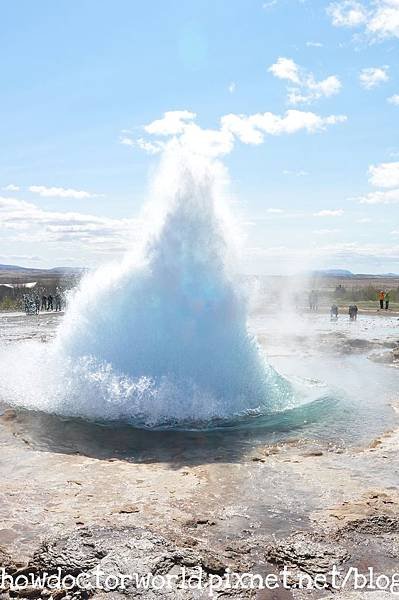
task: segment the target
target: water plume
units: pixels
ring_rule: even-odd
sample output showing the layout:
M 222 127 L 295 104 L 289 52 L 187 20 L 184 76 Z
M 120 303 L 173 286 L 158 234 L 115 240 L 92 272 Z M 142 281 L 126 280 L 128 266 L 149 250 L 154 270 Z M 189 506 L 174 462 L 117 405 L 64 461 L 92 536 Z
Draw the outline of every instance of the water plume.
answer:
M 50 346 L 36 349 L 33 362 L 29 357 L 24 362 L 23 372 L 32 374 L 22 400 L 15 385 L 6 385 L 7 401 L 18 399 L 28 406 L 62 414 L 100 420 L 124 420 L 143 427 L 198 427 L 243 416 L 281 410 L 292 402 L 292 388 L 266 361 L 256 340 L 248 333 L 245 296 L 232 266 L 230 237 L 232 228 L 223 191 L 224 172 L 220 163 L 184 153 L 178 144 L 170 147 L 163 157 L 154 188 L 157 199 L 145 210 L 146 220 L 153 226 L 146 231 L 140 248 L 131 249 L 120 264 L 108 265 L 85 277 L 72 299 L 64 321 Z M 6 377 L 4 361 L 0 361 L 0 373 Z

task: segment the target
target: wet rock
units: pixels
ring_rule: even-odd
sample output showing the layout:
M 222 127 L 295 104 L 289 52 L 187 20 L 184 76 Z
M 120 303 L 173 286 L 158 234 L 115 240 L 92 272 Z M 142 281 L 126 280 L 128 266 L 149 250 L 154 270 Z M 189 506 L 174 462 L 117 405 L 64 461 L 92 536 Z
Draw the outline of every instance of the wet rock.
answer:
M 302 456 L 307 457 L 318 457 L 323 455 L 323 451 L 319 450 L 312 450 L 302 454 Z
M 368 355 L 368 359 L 374 362 L 384 364 L 391 364 L 393 361 L 393 356 L 392 352 L 382 351 L 384 352 L 371 353 L 373 354 Z
M 347 340 L 346 344 L 351 347 L 354 348 L 365 348 L 370 347 L 371 344 L 372 346 L 372 342 L 369 341 L 371 340 L 363 339 L 359 339 L 353 338 L 355 339 L 351 339 Z
M 128 514 L 137 513 L 141 510 L 138 504 L 127 504 L 113 511 L 114 513 L 123 514 Z
M 374 449 L 378 447 L 382 444 L 382 440 L 378 438 L 376 438 L 370 442 L 369 446 L 367 447 L 370 449 Z
M 7 409 L 0 415 L 1 420 L 6 422 L 14 420 L 17 418 L 17 412 L 13 409 Z
M 399 347 L 395 346 L 394 348 L 389 351 L 385 351 L 371 354 L 367 357 L 374 362 L 386 364 L 390 364 L 399 362 Z
M 15 560 L 6 551 L 1 548 L 0 549 L 0 568 L 4 568 L 7 572 L 11 574 L 17 571 L 22 565 L 19 561 Z
M 345 531 L 354 531 L 361 533 L 372 535 L 378 535 L 382 533 L 388 533 L 399 532 L 399 518 L 387 515 L 377 515 L 373 516 L 367 517 L 352 521 L 345 526 Z
M 326 573 L 332 569 L 333 565 L 339 566 L 350 558 L 348 551 L 344 548 L 339 546 L 335 541 L 330 540 L 325 536 L 321 534 L 302 532 L 297 532 L 284 539 L 278 540 L 269 545 L 266 549 L 266 557 L 268 561 L 297 570 L 308 574 L 314 576 L 319 573 Z
M 103 584 L 109 576 L 118 578 L 122 575 L 130 579 L 125 579 L 126 590 L 123 590 L 124 597 L 139 597 L 144 600 L 159 598 L 183 600 L 203 597 L 191 589 L 183 589 L 179 586 L 184 571 L 187 576 L 195 576 L 202 570 L 201 581 L 206 583 L 211 575 L 223 576 L 228 567 L 235 571 L 240 571 L 240 563 L 226 555 L 222 556 L 217 552 L 203 548 L 198 550 L 176 545 L 163 537 L 145 529 L 133 527 L 120 528 L 96 527 L 92 526 L 77 530 L 67 535 L 44 542 L 34 555 L 29 568 L 37 572 L 56 573 L 59 567 L 63 574 L 75 575 L 87 571 L 90 583 L 96 584 L 96 566 L 103 571 L 100 580 Z M 160 590 L 136 588 L 136 577 L 145 577 L 150 573 L 162 576 L 169 575 L 177 575 L 177 581 L 172 581 L 170 585 Z M 110 592 L 110 599 L 115 592 L 119 598 L 120 589 Z M 241 591 L 234 597 L 243 598 L 247 597 Z M 98 589 L 99 597 L 105 589 Z
M 189 519 L 185 522 L 185 526 L 188 527 L 196 527 L 199 525 L 206 525 L 211 526 L 215 525 L 215 521 L 206 517 L 198 517 L 200 518 Z
M 338 521 L 339 527 L 341 531 L 356 532 L 373 535 L 377 534 L 399 532 L 399 499 L 395 496 L 387 494 L 386 492 L 377 490 L 378 491 L 370 491 L 358 500 L 347 502 L 335 507 L 329 511 L 329 516 Z
M 372 341 L 365 339 L 360 339 L 354 338 L 356 339 L 347 339 L 341 346 L 341 353 L 347 354 L 366 351 L 367 349 L 371 349 L 376 346 Z
M 37 598 L 41 597 L 43 592 L 43 588 L 37 587 L 33 587 L 29 586 L 15 591 L 12 595 L 15 593 L 15 596 L 21 598 Z

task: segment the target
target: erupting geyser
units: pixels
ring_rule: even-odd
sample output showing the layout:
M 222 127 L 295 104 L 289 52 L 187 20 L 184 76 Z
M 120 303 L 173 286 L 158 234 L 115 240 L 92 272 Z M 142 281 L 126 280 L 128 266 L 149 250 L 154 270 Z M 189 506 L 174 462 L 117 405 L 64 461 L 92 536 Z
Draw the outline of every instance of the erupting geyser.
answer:
M 139 426 L 198 426 L 246 415 L 279 410 L 290 404 L 291 386 L 266 363 L 255 339 L 248 333 L 245 300 L 231 270 L 222 196 L 218 197 L 217 165 L 177 156 L 174 148 L 163 159 L 157 187 L 167 199 L 157 213 L 160 222 L 153 232 L 147 235 L 140 256 L 131 250 L 121 264 L 103 268 L 85 278 L 72 299 L 68 312 L 55 340 L 49 347 L 31 350 L 23 365 L 25 388 L 22 398 L 15 381 L 6 384 L 6 400 L 23 402 L 27 406 L 61 414 L 103 420 L 126 420 Z M 3 379 L 9 380 L 2 360 Z

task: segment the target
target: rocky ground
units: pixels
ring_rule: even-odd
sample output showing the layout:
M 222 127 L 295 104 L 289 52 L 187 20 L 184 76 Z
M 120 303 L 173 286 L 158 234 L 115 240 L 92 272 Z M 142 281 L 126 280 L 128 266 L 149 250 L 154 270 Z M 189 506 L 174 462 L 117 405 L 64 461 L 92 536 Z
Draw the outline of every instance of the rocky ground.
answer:
M 45 586 L 10 589 L 6 582 L 0 597 L 87 598 L 208 598 L 211 587 L 230 571 L 274 576 L 279 583 L 275 590 L 214 589 L 214 597 L 254 598 L 370 598 L 376 600 L 394 597 L 389 590 L 353 591 L 353 580 L 337 593 L 330 572 L 335 564 L 342 574 L 352 567 L 367 575 L 367 569 L 390 576 L 399 571 L 399 517 L 398 464 L 399 430 L 393 417 L 391 426 L 361 445 L 310 437 L 305 429 L 276 441 L 246 442 L 246 433 L 241 433 L 237 444 L 232 436 L 211 442 L 205 435 L 197 434 L 189 438 L 162 438 L 145 434 L 139 451 L 122 453 L 125 432 L 113 434 L 55 419 L 4 406 L 0 420 L 0 561 L 9 574 L 19 575 L 63 572 L 75 576 L 84 571 L 95 589 L 89 592 L 63 587 L 55 592 Z M 367 361 L 375 352 L 385 356 L 381 369 L 394 368 L 397 360 L 396 330 L 385 337 L 335 330 L 299 334 L 294 348 L 322 353 L 361 354 Z M 98 569 L 102 570 L 102 581 L 113 575 L 173 575 L 168 588 L 142 590 L 129 581 L 125 589 L 103 590 L 95 586 Z M 325 589 L 300 590 L 307 577 L 324 579 Z M 21 330 L 24 336 L 40 335 L 25 323 L 24 328 L 8 323 L 14 339 Z M 183 572 L 192 584 L 192 589 L 184 588 Z M 200 580 L 206 588 L 200 592 L 194 584 Z M 284 589 L 282 568 L 288 570 Z M 41 335 L 48 336 L 49 327 L 42 327 Z

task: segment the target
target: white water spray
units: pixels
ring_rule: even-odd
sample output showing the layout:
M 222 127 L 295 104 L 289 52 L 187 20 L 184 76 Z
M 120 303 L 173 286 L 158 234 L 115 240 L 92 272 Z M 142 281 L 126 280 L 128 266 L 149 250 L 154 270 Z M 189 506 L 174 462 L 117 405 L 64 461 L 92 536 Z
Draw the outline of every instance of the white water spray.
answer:
M 6 361 L 0 360 L 0 374 L 6 382 L 2 392 L 8 402 L 18 402 L 30 407 L 66 415 L 105 420 L 125 420 L 140 426 L 191 426 L 283 409 L 291 403 L 292 387 L 267 364 L 256 341 L 248 332 L 245 300 L 230 267 L 228 231 L 224 201 L 218 186 L 220 165 L 197 158 L 182 158 L 177 147 L 170 147 L 163 159 L 156 187 L 163 200 L 158 206 L 156 233 L 147 234 L 141 253 L 130 252 L 120 265 L 110 265 L 86 277 L 75 294 L 68 312 L 55 340 L 51 345 L 26 354 L 21 375 L 25 377 L 24 396 L 19 393 L 15 378 L 7 377 Z

